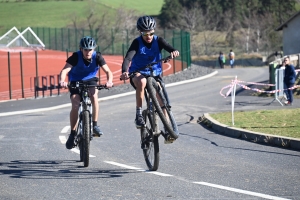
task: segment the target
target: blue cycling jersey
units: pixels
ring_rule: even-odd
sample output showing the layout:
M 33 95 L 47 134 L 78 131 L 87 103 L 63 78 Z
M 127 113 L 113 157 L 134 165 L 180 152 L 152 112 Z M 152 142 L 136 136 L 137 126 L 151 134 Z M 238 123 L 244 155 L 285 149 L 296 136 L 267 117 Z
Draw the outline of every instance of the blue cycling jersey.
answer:
M 139 45 L 139 49 L 136 53 L 132 59 L 131 64 L 129 68 L 129 73 L 131 73 L 140 69 L 148 64 L 152 62 L 156 62 L 156 61 L 161 59 L 161 53 L 159 49 L 158 42 L 158 37 L 154 34 L 151 48 L 149 49 L 144 45 L 142 39 L 143 41 L 142 36 L 138 37 Z M 161 62 L 157 64 L 153 65 L 153 72 L 154 76 L 158 76 L 162 73 L 162 69 Z M 150 75 L 150 70 L 148 69 L 144 69 L 139 71 L 141 72 L 139 73 L 146 75 Z
M 68 75 L 69 77 L 69 81 L 74 81 L 87 80 L 92 78 L 95 77 L 99 69 L 99 67 L 96 62 L 96 59 L 97 53 L 94 51 L 92 55 L 91 61 L 88 66 L 84 64 L 83 55 L 81 51 L 77 51 L 78 59 L 77 65 L 75 66 L 73 66 Z

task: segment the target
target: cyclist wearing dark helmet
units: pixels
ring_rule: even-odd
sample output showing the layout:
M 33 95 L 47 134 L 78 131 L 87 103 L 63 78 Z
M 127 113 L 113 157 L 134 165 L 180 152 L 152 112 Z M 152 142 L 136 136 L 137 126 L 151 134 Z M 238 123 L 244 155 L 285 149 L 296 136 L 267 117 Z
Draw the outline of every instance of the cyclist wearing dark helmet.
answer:
M 133 41 L 127 52 L 122 65 L 122 73 L 120 79 L 125 80 L 129 78 L 128 74 L 135 71 L 151 62 L 154 62 L 161 59 L 161 54 L 162 48 L 169 52 L 172 58 L 179 56 L 179 51 L 174 48 L 169 44 L 161 37 L 155 35 L 155 31 L 156 23 L 154 18 L 150 16 L 141 16 L 137 21 L 137 28 L 139 32 L 140 36 L 133 40 Z M 135 76 L 130 79 L 130 82 L 136 90 L 136 113 L 135 124 L 138 129 L 146 125 L 142 115 L 142 105 L 144 97 L 144 89 L 146 85 L 146 80 L 145 75 L 149 75 L 151 73 L 146 70 L 142 70 L 141 73 L 137 73 Z M 153 72 L 157 79 L 161 79 L 162 68 L 161 64 L 157 64 L 153 66 Z
M 97 46 L 95 41 L 92 37 L 86 36 L 80 40 L 79 47 L 79 51 L 73 53 L 66 61 L 66 63 L 60 73 L 60 85 L 65 88 L 69 87 L 66 78 L 67 74 L 69 78 L 69 82 L 74 82 L 84 80 L 89 82 L 87 84 L 96 85 L 98 80 L 97 75 L 100 66 L 106 74 L 107 80 L 106 86 L 109 88 L 113 86 L 112 79 L 113 81 L 113 75 L 100 52 L 96 52 L 95 49 Z M 70 115 L 70 120 L 71 132 L 68 139 L 66 143 L 66 148 L 69 149 L 73 148 L 75 135 L 76 135 L 76 125 L 78 118 L 78 111 L 81 97 L 80 97 L 78 89 L 73 89 L 69 88 L 70 94 L 71 103 L 72 105 Z M 93 113 L 92 111 L 93 129 L 93 137 L 99 137 L 103 134 L 100 128 L 97 124 L 99 110 L 98 97 L 98 90 L 93 87 L 89 89 L 91 98 Z

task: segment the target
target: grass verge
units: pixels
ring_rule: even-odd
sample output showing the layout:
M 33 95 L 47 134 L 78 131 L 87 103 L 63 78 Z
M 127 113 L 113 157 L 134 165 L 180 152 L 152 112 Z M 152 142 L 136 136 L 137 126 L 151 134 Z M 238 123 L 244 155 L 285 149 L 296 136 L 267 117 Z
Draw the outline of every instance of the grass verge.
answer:
M 236 127 L 248 130 L 269 134 L 280 136 L 296 138 L 300 138 L 300 124 L 299 122 L 300 108 L 294 108 L 296 109 L 273 110 L 265 110 L 249 111 L 245 112 L 241 111 L 236 111 L 234 114 L 234 127 Z M 223 124 L 230 126 L 232 126 L 232 117 L 231 112 L 226 112 L 222 113 L 210 114 L 211 117 Z

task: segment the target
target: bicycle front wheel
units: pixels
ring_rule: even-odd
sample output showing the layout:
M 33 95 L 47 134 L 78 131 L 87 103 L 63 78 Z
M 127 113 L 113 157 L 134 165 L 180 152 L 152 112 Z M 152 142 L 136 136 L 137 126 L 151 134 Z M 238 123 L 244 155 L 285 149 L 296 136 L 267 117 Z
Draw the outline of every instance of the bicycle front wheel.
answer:
M 77 131 L 77 135 L 76 137 L 78 138 L 76 138 L 78 142 L 78 147 L 80 151 L 80 162 L 84 161 L 83 160 L 83 151 L 80 150 L 83 149 L 82 135 L 81 130 L 82 132 L 82 121 L 80 117 L 78 124 L 77 129 L 76 133 Z
M 84 161 L 84 167 L 88 167 L 89 165 L 89 159 L 90 141 L 90 135 L 91 125 L 89 113 L 87 110 L 84 110 L 82 113 L 82 134 L 80 150 L 80 158 L 81 156 L 83 163 Z
M 179 135 L 178 127 L 170 107 L 166 102 L 166 99 L 162 91 L 162 90 L 154 78 L 150 77 L 148 77 L 147 80 L 147 88 L 149 95 L 152 100 L 153 104 L 154 105 L 159 116 L 163 124 L 165 129 L 169 134 L 172 138 L 177 139 Z M 163 103 L 163 106 L 161 107 L 157 99 L 157 97 L 158 95 L 161 99 Z M 166 111 L 166 116 L 163 112 L 163 109 L 161 108 L 163 107 Z
M 154 135 L 154 134 L 157 130 L 156 131 L 157 126 L 155 124 L 155 117 L 157 117 L 155 113 L 151 113 L 150 111 L 144 110 L 142 114 L 145 120 L 146 125 L 145 127 L 141 129 L 141 140 L 143 151 L 144 157 L 149 170 L 151 171 L 155 171 L 158 169 L 159 163 L 159 146 L 158 135 Z

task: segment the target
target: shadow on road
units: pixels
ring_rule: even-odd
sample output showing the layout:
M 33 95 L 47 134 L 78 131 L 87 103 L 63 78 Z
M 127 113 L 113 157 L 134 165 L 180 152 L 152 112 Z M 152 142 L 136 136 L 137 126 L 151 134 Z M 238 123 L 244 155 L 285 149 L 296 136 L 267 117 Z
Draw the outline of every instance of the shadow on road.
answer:
M 0 163 L 0 175 L 8 175 L 12 178 L 40 179 L 92 179 L 115 178 L 122 177 L 123 174 L 132 173 L 138 173 L 135 171 L 123 169 L 118 170 L 106 169 L 85 168 L 82 166 L 75 166 L 72 164 L 79 162 L 74 160 L 16 160 L 9 162 L 5 163 L 5 162 Z

